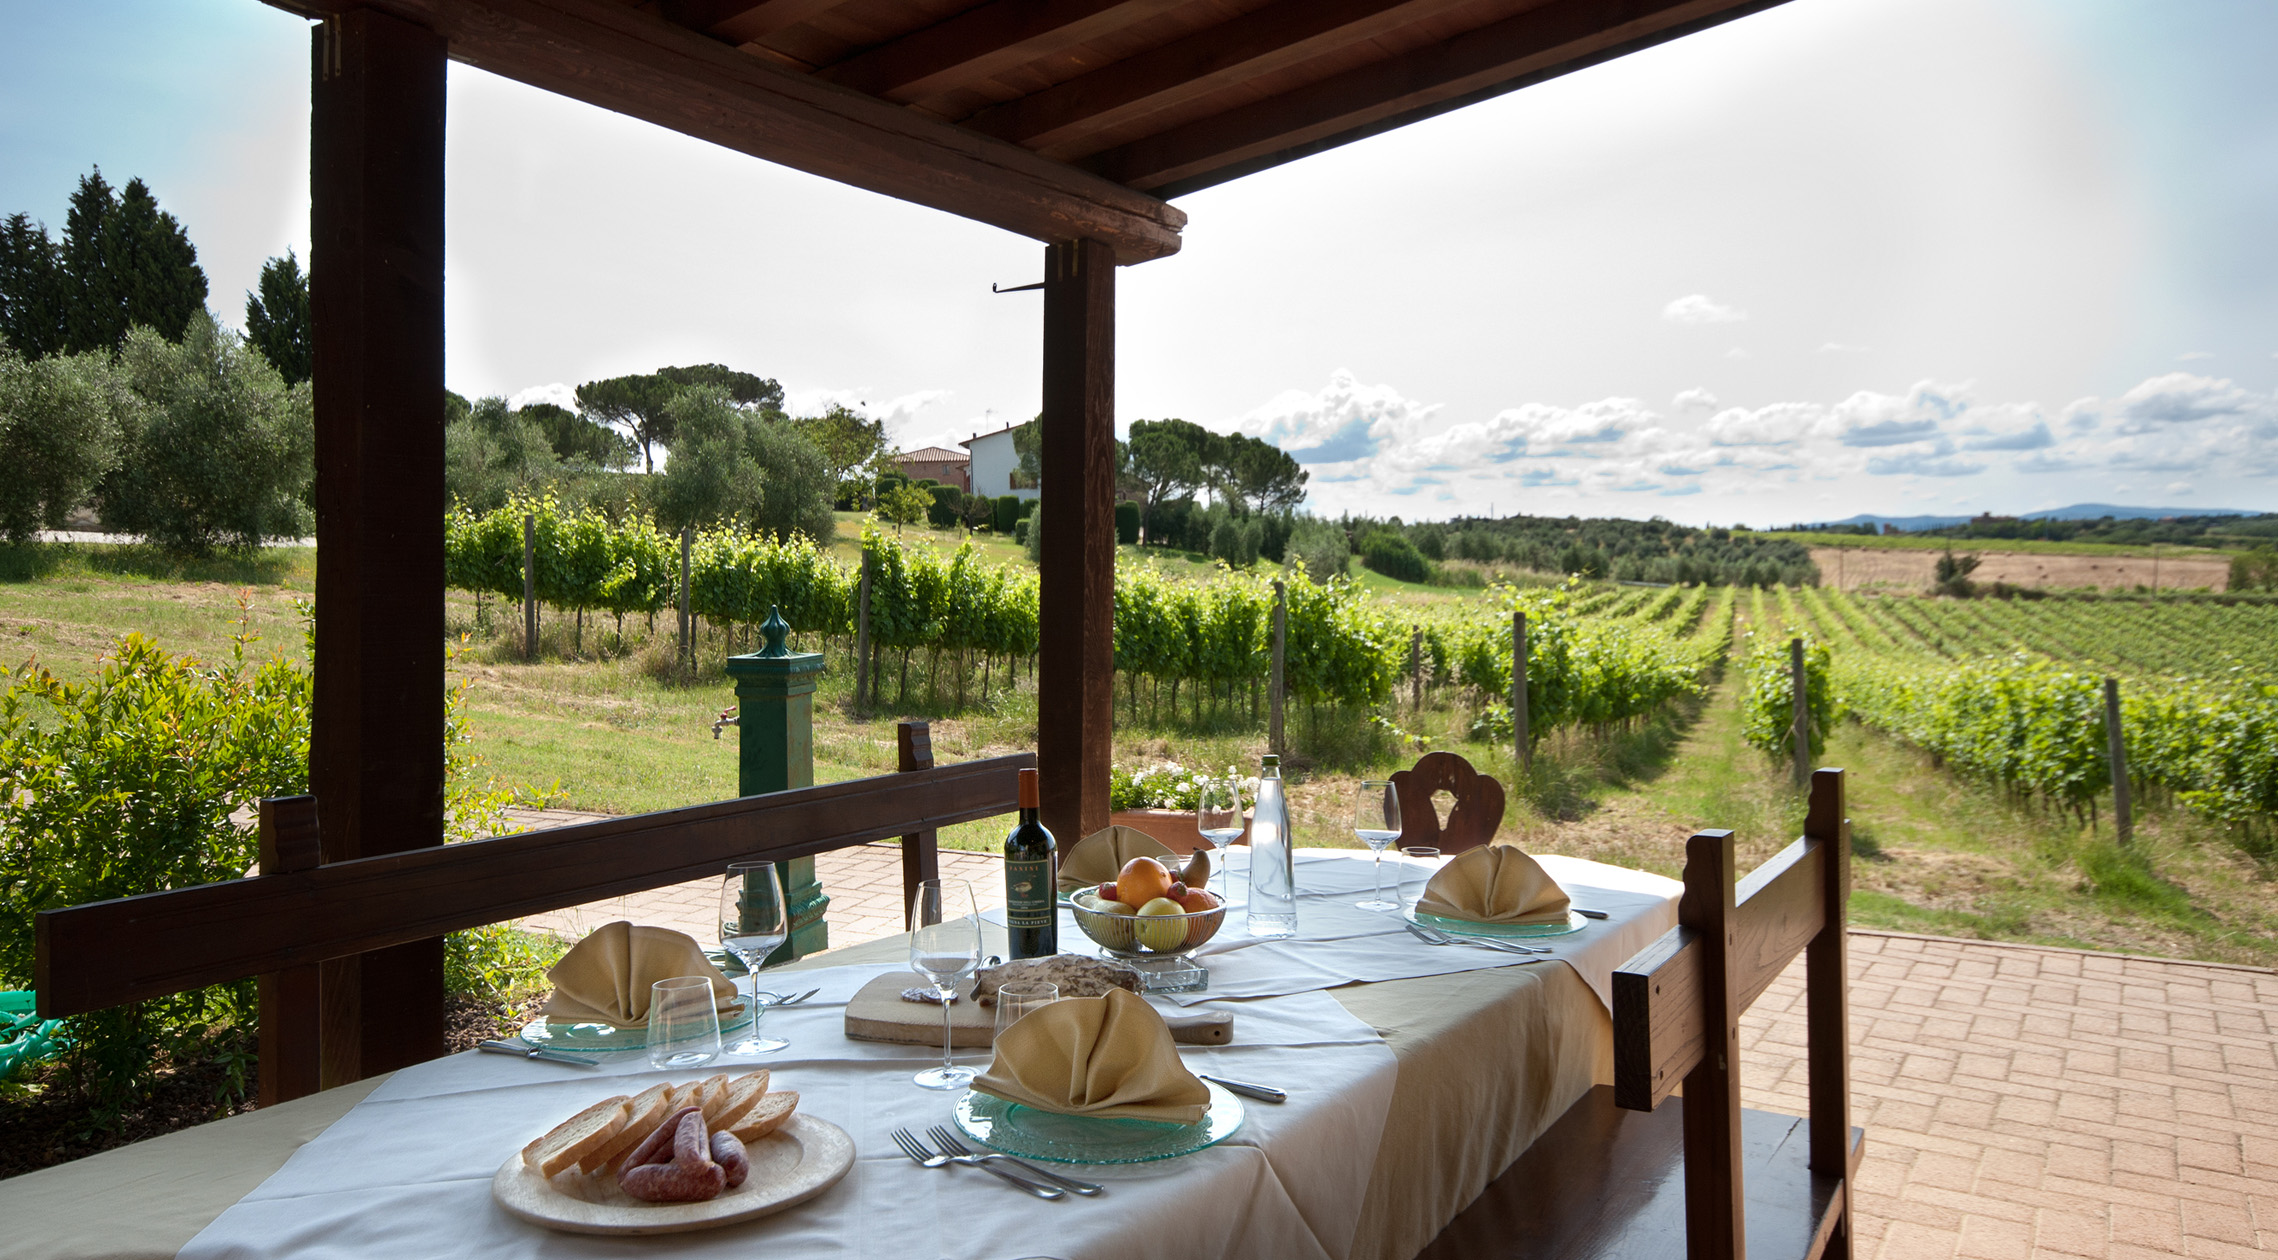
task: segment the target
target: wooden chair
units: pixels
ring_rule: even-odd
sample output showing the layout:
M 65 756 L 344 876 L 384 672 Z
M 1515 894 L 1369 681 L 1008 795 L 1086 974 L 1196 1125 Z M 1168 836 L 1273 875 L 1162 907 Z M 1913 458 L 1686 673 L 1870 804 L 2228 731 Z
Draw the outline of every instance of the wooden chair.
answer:
M 1434 846 L 1447 856 L 1492 842 L 1506 808 L 1503 788 L 1496 779 L 1479 773 L 1461 756 L 1441 750 L 1425 754 L 1411 769 L 1396 772 L 1390 777 L 1398 796 L 1402 820 L 1401 846 Z M 1442 826 L 1432 803 L 1433 796 L 1444 789 L 1454 797 L 1446 824 Z
M 1736 884 L 1732 833 L 1706 830 L 1689 840 L 1679 926 L 1614 973 L 1615 1085 L 1593 1087 L 1420 1253 L 1419 1260 L 1489 1257 L 1571 1260 L 1605 1257 L 1705 1260 L 1850 1260 L 1850 1185 L 1863 1147 L 1863 1133 L 1849 1124 L 1844 914 L 1849 882 L 1849 834 L 1843 811 L 1843 771 L 1825 768 L 1814 774 L 1804 836 Z M 1738 1020 L 1800 950 L 1806 954 L 1809 1119 L 1743 1109 L 1739 1100 Z M 1684 1096 L 1661 1105 L 1681 1079 Z

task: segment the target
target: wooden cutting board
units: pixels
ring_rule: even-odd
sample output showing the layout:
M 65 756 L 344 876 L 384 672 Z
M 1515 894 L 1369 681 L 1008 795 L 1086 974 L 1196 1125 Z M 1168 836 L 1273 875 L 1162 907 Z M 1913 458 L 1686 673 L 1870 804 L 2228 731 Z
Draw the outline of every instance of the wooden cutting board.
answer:
M 943 1033 L 942 1008 L 936 1004 L 905 1001 L 900 996 L 904 989 L 928 986 L 916 973 L 904 972 L 879 976 L 865 985 L 848 1003 L 845 1010 L 845 1032 L 852 1039 L 940 1046 Z M 995 1010 L 971 1000 L 972 982 L 968 980 L 950 1009 L 951 1045 L 957 1047 L 986 1047 L 993 1043 Z M 1222 1045 L 1231 1042 L 1232 1015 L 1225 1011 L 1165 1012 L 1174 1040 L 1185 1044 Z

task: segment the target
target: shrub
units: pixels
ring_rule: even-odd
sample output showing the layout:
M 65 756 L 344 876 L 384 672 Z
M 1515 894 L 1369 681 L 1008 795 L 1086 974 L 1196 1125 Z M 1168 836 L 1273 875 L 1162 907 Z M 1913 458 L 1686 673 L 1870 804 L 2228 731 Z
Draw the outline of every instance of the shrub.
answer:
M 998 534 L 1008 536 L 1012 535 L 1015 523 L 1023 516 L 1022 501 L 1018 496 L 1007 494 L 996 497 L 993 527 Z
M 1300 562 L 1315 581 L 1326 582 L 1346 575 L 1349 570 L 1350 546 L 1344 531 L 1333 524 L 1316 520 L 1307 520 L 1297 526 L 1290 536 L 1287 550 Z
M 1032 562 L 1041 564 L 1042 553 L 1041 544 L 1041 533 L 1042 513 L 1038 511 L 1029 515 L 1019 523 L 1025 529 L 1021 539 L 1027 555 Z
M 937 528 L 953 528 L 962 522 L 965 493 L 956 487 L 935 484 L 926 488 L 931 497 L 927 512 L 928 523 Z
M 1123 545 L 1134 545 L 1138 541 L 1140 518 L 1140 505 L 1128 499 L 1116 502 L 1114 511 L 1117 542 Z
M 1404 535 L 1388 530 L 1378 530 L 1361 539 L 1360 550 L 1364 567 L 1398 580 L 1418 583 L 1429 582 L 1432 572 L 1431 564 Z

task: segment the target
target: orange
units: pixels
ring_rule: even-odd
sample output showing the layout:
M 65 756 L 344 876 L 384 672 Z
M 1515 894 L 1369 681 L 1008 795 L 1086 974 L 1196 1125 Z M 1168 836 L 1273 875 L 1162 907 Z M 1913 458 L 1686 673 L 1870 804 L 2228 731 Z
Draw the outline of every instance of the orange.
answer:
M 1151 857 L 1142 856 L 1131 859 L 1122 869 L 1117 880 L 1117 900 L 1133 906 L 1143 906 L 1150 901 L 1167 896 L 1173 881 L 1169 872 L 1160 862 Z

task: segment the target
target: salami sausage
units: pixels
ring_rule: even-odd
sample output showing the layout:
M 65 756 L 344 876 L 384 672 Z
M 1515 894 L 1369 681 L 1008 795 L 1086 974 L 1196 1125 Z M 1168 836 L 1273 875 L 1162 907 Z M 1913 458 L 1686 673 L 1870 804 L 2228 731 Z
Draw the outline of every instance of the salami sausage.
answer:
M 639 1145 L 625 1155 L 618 1166 L 620 1172 L 645 1164 L 669 1162 L 676 1133 L 681 1120 L 690 1113 L 700 1113 L 700 1107 L 690 1106 L 677 1109 Z
M 734 1189 L 743 1184 L 749 1174 L 750 1162 L 743 1143 L 731 1132 L 722 1131 L 711 1134 L 710 1149 L 713 1160 L 726 1171 L 726 1189 Z
M 630 1197 L 652 1202 L 699 1202 L 717 1197 L 725 1187 L 728 1172 L 712 1159 L 701 1108 L 684 1109 L 673 1132 L 670 1163 L 646 1163 L 626 1168 L 619 1176 L 620 1185 Z

